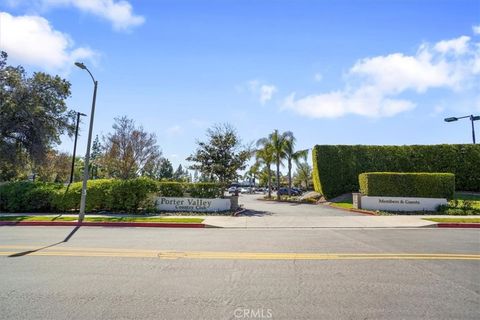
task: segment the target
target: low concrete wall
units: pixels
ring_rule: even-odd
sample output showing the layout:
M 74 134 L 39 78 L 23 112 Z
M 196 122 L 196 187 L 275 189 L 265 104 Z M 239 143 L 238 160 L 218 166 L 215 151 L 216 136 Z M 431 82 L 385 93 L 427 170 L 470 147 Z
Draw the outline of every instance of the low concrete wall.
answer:
M 446 205 L 448 200 L 440 198 L 427 198 L 405 197 L 381 197 L 365 196 L 361 196 L 361 199 L 359 203 L 362 209 L 373 210 L 400 211 L 436 211 L 440 205 Z
M 231 210 L 232 204 L 232 200 L 227 198 L 198 198 L 176 197 L 158 197 L 156 201 L 157 209 L 164 211 L 173 211 L 196 212 L 210 212 L 227 211 Z M 238 196 L 237 198 L 237 207 L 238 205 Z

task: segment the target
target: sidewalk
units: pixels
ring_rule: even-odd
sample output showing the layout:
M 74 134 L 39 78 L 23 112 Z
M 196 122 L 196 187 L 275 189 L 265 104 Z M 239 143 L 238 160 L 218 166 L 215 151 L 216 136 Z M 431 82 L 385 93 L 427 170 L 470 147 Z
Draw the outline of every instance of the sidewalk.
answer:
M 272 216 L 241 216 L 237 217 L 207 216 L 203 223 L 210 226 L 225 228 L 319 228 L 407 228 L 430 227 L 436 227 L 437 223 L 435 222 L 423 220 L 424 218 L 439 217 L 446 217 L 444 216 L 369 216 L 327 217 Z

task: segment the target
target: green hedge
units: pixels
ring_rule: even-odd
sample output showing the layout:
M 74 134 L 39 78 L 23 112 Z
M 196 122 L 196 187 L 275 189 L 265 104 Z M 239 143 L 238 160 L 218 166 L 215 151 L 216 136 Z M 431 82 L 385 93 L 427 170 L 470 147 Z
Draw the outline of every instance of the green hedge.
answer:
M 191 197 L 198 198 L 216 198 L 222 196 L 221 192 L 222 190 L 221 186 L 219 184 L 215 183 L 189 183 L 186 187 L 186 191 Z
M 318 145 L 313 148 L 313 178 L 315 190 L 328 198 L 332 198 L 348 192 L 355 192 L 359 190 L 358 175 L 365 172 L 430 172 L 453 173 L 456 179 L 456 190 L 480 192 L 480 170 L 478 169 L 480 161 L 480 145 L 469 145 L 423 145 L 401 146 L 327 145 Z
M 29 182 L 14 182 L 0 185 L 0 211 L 7 212 L 42 212 L 57 211 L 53 204 L 55 198 L 57 194 L 62 187 L 61 185 L 49 183 Z
M 382 196 L 405 197 L 443 198 L 451 199 L 454 195 L 455 189 L 455 175 L 448 173 L 406 173 L 384 172 L 372 172 L 368 173 L 363 173 L 359 175 L 359 180 L 360 192 L 368 196 Z
M 160 196 L 169 197 L 183 197 L 184 193 L 184 183 L 178 182 L 159 182 L 158 185 L 158 191 Z
M 221 196 L 221 188 L 219 184 L 213 183 L 196 183 L 160 182 L 147 178 L 138 178 L 127 180 L 106 179 L 88 180 L 87 187 L 86 212 L 98 211 L 123 212 L 153 211 L 157 195 L 169 197 L 177 197 L 190 196 L 200 198 L 213 198 Z M 13 182 L 0 185 L 0 211 L 5 212 L 61 212 L 79 210 L 81 196 L 82 182 L 72 183 L 68 189 L 61 184 L 55 184 L 35 182 Z
M 216 198 L 222 196 L 221 191 L 222 189 L 220 184 L 216 183 L 194 183 L 172 182 L 158 182 L 158 191 L 160 196 L 169 197 L 179 197 L 190 196 L 196 198 Z
M 27 182 L 12 182 L 0 186 L 0 211 L 9 212 L 62 212 L 74 210 L 78 210 L 81 196 L 82 182 L 72 183 L 68 189 L 61 184 L 51 184 Z M 86 211 L 136 212 L 140 210 L 148 210 L 153 209 L 157 189 L 157 185 L 155 181 L 147 178 L 139 178 L 128 180 L 117 180 L 109 179 L 89 180 L 87 184 L 87 188 Z

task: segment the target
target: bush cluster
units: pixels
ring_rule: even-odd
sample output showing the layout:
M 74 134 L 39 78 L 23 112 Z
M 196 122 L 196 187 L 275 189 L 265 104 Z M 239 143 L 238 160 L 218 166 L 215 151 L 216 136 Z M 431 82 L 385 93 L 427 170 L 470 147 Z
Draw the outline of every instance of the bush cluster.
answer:
M 87 184 L 87 190 L 86 211 L 132 212 L 147 211 L 153 211 L 157 194 L 168 197 L 178 197 L 189 196 L 199 198 L 213 198 L 221 196 L 221 188 L 219 184 L 213 183 L 196 183 L 160 182 L 147 178 L 136 178 L 127 180 L 105 179 L 89 180 Z M 68 188 L 61 184 L 33 182 L 12 182 L 0 185 L 0 211 L 5 212 L 61 212 L 79 210 L 82 186 L 82 182 L 73 183 Z
M 315 190 L 329 199 L 346 193 L 359 191 L 358 175 L 364 172 L 430 172 L 453 173 L 456 179 L 456 190 L 480 192 L 480 171 L 478 167 L 480 160 L 480 145 L 471 145 L 424 145 L 402 146 L 324 145 L 318 145 L 313 148 L 313 178 Z
M 405 197 L 443 198 L 451 199 L 454 195 L 455 189 L 455 175 L 447 173 L 405 173 L 383 172 L 372 172 L 370 173 L 363 173 L 359 175 L 360 192 L 368 196 L 382 196 Z
M 0 185 L 0 211 L 9 212 L 38 212 L 57 211 L 53 204 L 56 196 L 62 187 L 61 185 L 50 183 L 28 182 L 14 182 Z

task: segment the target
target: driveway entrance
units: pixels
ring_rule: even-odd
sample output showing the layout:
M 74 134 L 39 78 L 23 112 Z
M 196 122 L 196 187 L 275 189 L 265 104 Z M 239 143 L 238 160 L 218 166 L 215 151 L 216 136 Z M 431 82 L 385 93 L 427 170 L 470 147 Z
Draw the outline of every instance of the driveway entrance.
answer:
M 252 195 L 248 194 L 240 194 L 239 199 L 239 204 L 249 211 L 243 213 L 243 215 L 264 215 L 287 216 L 309 217 L 346 216 L 358 216 L 359 214 L 329 207 L 324 205 L 304 204 L 260 200 L 265 195 L 255 194 Z

